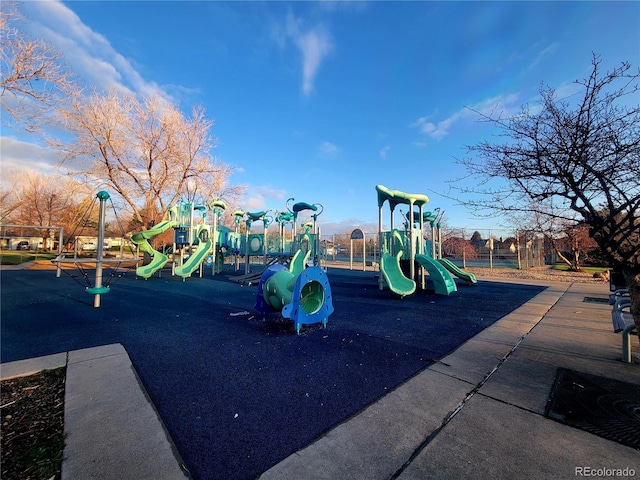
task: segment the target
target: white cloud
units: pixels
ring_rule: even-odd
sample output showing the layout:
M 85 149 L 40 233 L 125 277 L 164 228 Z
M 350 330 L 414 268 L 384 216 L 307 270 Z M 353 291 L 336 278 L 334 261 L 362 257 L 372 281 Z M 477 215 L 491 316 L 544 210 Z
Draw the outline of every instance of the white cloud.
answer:
M 348 218 L 340 221 L 334 221 L 331 219 L 325 219 L 321 222 L 322 236 L 329 235 L 350 233 L 357 228 L 361 229 L 367 235 L 367 239 L 379 229 L 377 223 L 365 222 L 361 219 L 357 218 Z
M 324 59 L 333 49 L 333 45 L 331 36 L 324 26 L 320 25 L 305 31 L 302 26 L 302 21 L 289 12 L 286 22 L 286 37 L 292 40 L 295 45 L 302 54 L 302 72 L 303 76 L 302 89 L 303 93 L 308 96 L 314 91 L 314 81 L 321 64 Z M 283 39 L 280 35 L 278 43 L 283 44 Z
M 30 143 L 21 141 L 10 137 L 0 136 L 0 150 L 2 153 L 2 170 L 5 174 L 10 171 L 30 171 L 38 173 L 53 173 L 56 167 L 58 160 L 55 151 Z
M 102 90 L 115 89 L 120 91 L 133 92 L 148 95 L 155 93 L 165 97 L 169 97 L 156 83 L 145 81 L 129 60 L 115 50 L 106 37 L 86 26 L 78 16 L 60 1 L 53 0 L 45 2 L 23 2 L 20 8 L 29 20 L 32 34 L 45 39 L 63 53 L 63 59 L 75 73 L 95 87 Z
M 538 53 L 536 57 L 530 65 L 529 68 L 532 69 L 542 62 L 543 58 L 554 53 L 558 49 L 559 43 L 555 42 L 549 45 Z
M 564 83 L 555 89 L 555 95 L 558 100 L 567 100 L 571 102 L 571 99 L 577 99 L 578 102 L 583 98 L 584 94 L 584 87 L 572 81 L 573 82 Z
M 328 54 L 331 49 L 331 43 L 328 34 L 324 31 L 311 31 L 298 38 L 296 42 L 303 55 L 303 91 L 305 95 L 309 95 L 314 90 L 314 80 L 323 58 Z
M 455 112 L 447 118 L 440 120 L 432 120 L 431 117 L 424 116 L 411 123 L 410 126 L 416 128 L 422 133 L 432 138 L 439 140 L 448 135 L 453 125 L 462 121 L 469 121 L 477 118 L 478 113 L 492 117 L 513 115 L 519 110 L 520 106 L 518 103 L 519 97 L 517 94 L 507 94 L 486 99 L 473 105 L 467 106 Z
M 251 195 L 243 199 L 242 206 L 243 210 L 252 212 L 255 211 L 266 210 L 266 204 L 265 199 L 259 196 Z
M 388 146 L 384 146 L 380 151 L 380 155 L 379 153 L 381 159 L 386 159 L 387 157 L 387 153 L 390 151 L 391 147 L 387 145 Z
M 484 115 L 501 116 L 509 116 L 514 115 L 520 110 L 519 95 L 517 94 L 507 94 L 489 98 L 469 106 L 462 111 L 472 110 L 471 111 L 476 111 Z M 476 116 L 472 112 L 468 115 Z
M 449 127 L 461 116 L 461 111 L 460 111 L 447 118 L 438 122 L 429 121 L 429 117 L 421 117 L 411 124 L 412 127 L 417 127 L 420 132 L 436 139 L 443 139 L 449 132 Z
M 265 210 L 269 208 L 284 208 L 286 191 L 279 189 L 275 189 L 269 186 L 248 186 L 245 198 L 240 202 L 240 206 L 246 211 L 254 211 Z M 282 205 L 275 207 L 271 205 L 273 204 Z
M 319 151 L 320 155 L 325 156 L 334 156 L 338 154 L 340 150 L 338 146 L 329 142 L 324 141 L 321 145 L 320 144 Z
M 323 10 L 329 12 L 340 11 L 338 10 L 347 11 L 354 11 L 358 12 L 366 10 L 368 7 L 368 2 L 364 1 L 356 1 L 334 0 L 320 0 L 317 5 Z

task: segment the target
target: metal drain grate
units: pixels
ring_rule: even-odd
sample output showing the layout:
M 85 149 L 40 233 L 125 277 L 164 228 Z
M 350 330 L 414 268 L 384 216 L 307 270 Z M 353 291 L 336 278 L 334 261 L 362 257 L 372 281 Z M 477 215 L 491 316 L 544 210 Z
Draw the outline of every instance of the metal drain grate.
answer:
M 594 303 L 600 303 L 607 304 L 609 303 L 609 299 L 605 298 L 591 297 L 584 297 L 583 302 Z
M 547 417 L 624 445 L 640 450 L 640 385 L 629 383 L 570 370 L 559 368 L 553 388 L 552 388 L 545 413 Z

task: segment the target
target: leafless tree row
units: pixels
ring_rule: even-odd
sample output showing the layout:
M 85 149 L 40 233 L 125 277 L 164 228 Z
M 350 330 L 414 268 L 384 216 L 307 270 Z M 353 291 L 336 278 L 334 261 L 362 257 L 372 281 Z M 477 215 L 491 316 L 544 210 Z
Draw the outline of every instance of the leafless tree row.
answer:
M 211 200 L 223 197 L 232 202 L 242 193 L 243 187 L 228 183 L 234 168 L 214 158 L 212 151 L 216 145 L 212 133 L 213 121 L 208 119 L 203 108 L 195 106 L 188 116 L 175 104 L 158 94 L 143 97 L 114 90 L 107 92 L 98 91 L 72 77 L 64 65 L 62 55 L 41 39 L 32 39 L 22 33 L 16 9 L 5 1 L 0 14 L 0 27 L 2 35 L 2 68 L 0 80 L 4 127 L 24 129 L 34 134 L 34 141 L 56 152 L 59 158 L 58 173 L 51 173 L 47 180 L 24 172 L 2 172 L 5 180 L 0 188 L 0 214 L 3 220 L 38 225 L 47 217 L 48 224 L 64 224 L 72 202 L 79 206 L 99 190 L 106 190 L 118 198 L 134 228 L 147 228 L 160 220 L 169 206 L 179 200 L 206 204 Z M 37 201 L 33 200 L 34 189 L 38 190 Z M 31 197 L 32 202 L 26 202 L 27 191 Z M 65 208 L 53 207 L 60 202 Z

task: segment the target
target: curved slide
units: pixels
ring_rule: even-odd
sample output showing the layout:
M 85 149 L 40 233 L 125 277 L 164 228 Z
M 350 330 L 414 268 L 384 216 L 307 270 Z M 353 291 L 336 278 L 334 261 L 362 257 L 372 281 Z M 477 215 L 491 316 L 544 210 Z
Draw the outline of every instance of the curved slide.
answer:
M 402 271 L 400 265 L 400 258 L 404 252 L 400 251 L 395 257 L 385 252 L 382 256 L 380 262 L 380 271 L 386 283 L 391 291 L 403 297 L 414 293 L 416 289 L 416 285 L 415 281 L 405 276 Z
M 437 261 L 442 264 L 447 270 L 466 282 L 474 284 L 477 283 L 477 279 L 473 273 L 467 272 L 461 269 L 455 264 L 449 260 L 444 258 L 441 258 Z
M 289 268 L 290 273 L 294 275 L 294 276 L 298 276 L 306 268 L 306 264 L 309 257 L 311 253 L 311 249 L 305 253 L 299 249 L 295 254 L 292 259 L 290 263 Z
M 150 255 L 152 259 L 150 263 L 136 268 L 136 275 L 143 278 L 147 279 L 164 266 L 169 259 L 166 255 L 154 249 L 151 245 L 148 240 L 176 226 L 177 222 L 170 220 L 162 222 L 147 230 L 132 235 L 131 239 L 134 244 L 138 246 L 139 250 Z
M 183 280 L 190 276 L 195 271 L 205 259 L 207 254 L 211 251 L 212 241 L 210 238 L 205 242 L 200 242 L 197 248 L 181 266 L 175 267 L 174 271 L 175 275 L 181 276 Z
M 453 292 L 458 291 L 455 282 L 451 276 L 441 263 L 425 255 L 420 254 L 416 255 L 415 260 L 422 266 L 426 268 L 433 281 L 435 294 L 448 295 Z

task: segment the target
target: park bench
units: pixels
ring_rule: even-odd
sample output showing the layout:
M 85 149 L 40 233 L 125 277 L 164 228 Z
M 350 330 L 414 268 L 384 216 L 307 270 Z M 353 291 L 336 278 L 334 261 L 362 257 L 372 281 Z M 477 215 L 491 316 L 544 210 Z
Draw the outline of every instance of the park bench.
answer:
M 631 334 L 637 329 L 633 317 L 630 310 L 631 304 L 631 300 L 627 289 L 618 289 L 609 295 L 609 303 L 613 305 L 612 312 L 612 321 L 615 334 L 622 332 L 622 360 L 628 363 L 632 363 L 631 352 Z

